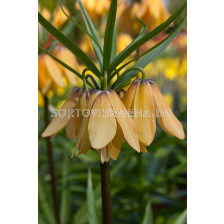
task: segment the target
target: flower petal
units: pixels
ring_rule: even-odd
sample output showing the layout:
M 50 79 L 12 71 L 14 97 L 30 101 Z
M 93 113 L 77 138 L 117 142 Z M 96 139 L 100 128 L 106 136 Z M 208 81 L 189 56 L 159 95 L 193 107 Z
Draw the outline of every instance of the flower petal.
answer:
M 107 93 L 110 100 L 112 106 L 115 111 L 116 111 L 116 118 L 121 128 L 125 138 L 131 147 L 132 147 L 138 152 L 140 152 L 140 148 L 139 143 L 137 129 L 134 122 L 131 117 L 128 116 L 128 113 L 124 105 L 117 95 L 115 91 L 113 90 L 107 91 Z M 117 114 L 120 110 L 126 114 L 124 116 Z
M 57 115 L 51 122 L 42 134 L 42 137 L 47 137 L 53 135 L 63 128 L 64 128 L 67 123 L 68 123 L 71 118 L 71 116 L 68 116 L 69 110 L 69 109 L 73 109 L 75 106 L 76 105 L 79 92 L 79 90 L 77 87 L 70 95 L 68 99 L 63 105 L 60 109 L 60 111 L 64 111 L 65 116 L 59 116 L 57 113 Z
M 136 90 L 133 107 L 134 111 L 134 116 L 133 118 L 138 129 L 138 131 L 139 141 L 143 143 L 145 145 L 150 145 L 154 138 L 156 130 L 156 122 L 155 113 L 154 100 L 151 87 L 148 82 L 144 81 L 140 81 L 138 85 Z
M 77 138 L 75 150 L 79 147 L 81 141 L 85 131 L 85 129 L 87 125 L 89 120 L 89 116 L 84 116 L 83 120 L 82 121 L 81 127 Z M 91 110 L 94 103 L 97 97 L 102 91 L 94 91 L 93 93 L 92 91 L 90 98 L 88 102 L 88 105 L 87 110 Z
M 49 73 L 49 74 L 55 83 L 60 86 L 63 87 L 65 86 L 63 79 L 63 77 L 59 68 L 55 61 L 49 56 L 48 55 L 44 55 L 44 59 L 46 67 Z
M 144 144 L 140 142 L 140 151 L 143 153 L 147 153 L 147 150 Z
M 73 118 L 72 116 L 71 118 L 67 124 L 66 127 L 66 134 L 69 139 L 74 139 L 76 135 L 76 123 L 77 125 L 76 120 L 75 114 Z
M 96 99 L 92 108 L 92 110 L 95 113 L 91 112 L 88 126 L 89 136 L 90 141 L 93 148 L 98 149 L 105 147 L 114 137 L 116 133 L 117 127 L 116 118 L 112 116 L 111 117 L 109 113 L 112 109 L 109 98 L 105 92 L 102 92 Z M 108 114 L 105 114 L 104 110 L 108 110 Z
M 134 80 L 130 87 L 129 87 L 127 91 L 124 95 L 122 99 L 122 101 L 124 104 L 127 110 L 132 108 L 133 103 L 135 94 L 139 80 Z
M 159 118 L 157 115 L 157 119 L 162 129 L 169 134 L 176 137 L 180 139 L 184 139 L 185 137 L 185 135 L 182 124 L 181 123 L 175 116 L 172 111 L 170 107 L 162 95 L 154 82 L 150 82 L 150 84 L 152 88 L 156 106 L 157 110 L 161 111 L 161 115 Z
M 107 149 L 108 149 L 110 153 L 110 157 L 114 160 L 117 160 L 118 157 L 121 149 L 123 139 L 123 135 L 122 130 L 119 124 L 117 124 L 117 131 L 115 136 L 113 140 L 107 145 Z
M 63 48 L 56 52 L 56 55 L 58 58 L 59 59 L 67 64 L 74 69 L 76 69 L 77 71 L 78 65 L 76 59 L 72 53 L 67 49 L 65 48 Z M 58 65 L 63 71 L 64 69 L 64 73 L 67 79 L 70 84 L 75 85 L 77 84 L 77 79 L 75 75 L 69 70 L 64 67 L 58 63 Z

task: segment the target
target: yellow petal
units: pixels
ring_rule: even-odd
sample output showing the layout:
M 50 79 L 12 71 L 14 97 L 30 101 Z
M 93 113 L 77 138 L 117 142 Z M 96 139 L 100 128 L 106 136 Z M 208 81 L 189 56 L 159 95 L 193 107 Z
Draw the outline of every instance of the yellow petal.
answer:
M 143 143 L 145 145 L 150 145 L 154 138 L 156 130 L 156 121 L 155 114 L 154 101 L 151 87 L 148 82 L 144 81 L 140 81 L 138 85 L 136 90 L 133 107 L 134 111 L 134 115 L 133 118 L 138 129 L 138 131 L 139 141 Z
M 118 158 L 121 148 L 123 139 L 123 135 L 121 127 L 117 124 L 117 131 L 115 136 L 113 140 L 107 145 L 107 149 L 108 149 L 110 153 L 110 157 L 114 160 L 116 160 Z
M 91 146 L 89 138 L 88 128 L 87 125 L 84 131 L 83 137 L 81 141 L 81 143 L 79 147 L 80 151 L 79 149 L 79 154 L 81 154 L 86 153 L 90 148 L 91 150 Z
M 71 116 L 68 116 L 69 112 L 69 108 L 70 109 L 74 108 L 77 101 L 77 97 L 79 93 L 79 89 L 78 88 L 74 90 L 73 91 L 66 102 L 63 105 L 60 109 L 61 110 L 63 115 L 65 114 L 65 116 L 58 116 L 58 113 L 57 115 L 51 122 L 45 130 L 42 135 L 42 137 L 47 137 L 53 135 L 63 128 L 64 128 L 67 123 L 68 123 L 71 118 Z
M 64 84 L 63 77 L 59 68 L 55 61 L 49 56 L 48 55 L 44 55 L 44 60 L 46 65 L 47 71 L 48 69 L 49 74 L 55 83 L 60 86 L 62 87 L 66 86 Z
M 175 116 L 170 108 L 168 104 L 162 95 L 154 82 L 150 82 L 153 92 L 153 94 L 157 110 L 162 112 L 160 117 L 157 116 L 157 119 L 162 129 L 169 134 L 176 137 L 180 139 L 184 139 L 185 137 L 185 135 L 182 124 L 181 123 Z
M 122 101 L 124 104 L 127 110 L 131 108 L 132 108 L 133 103 L 135 94 L 139 80 L 134 80 L 130 87 L 129 87 L 127 91 L 124 95 L 122 99 Z
M 88 126 L 89 136 L 90 141 L 93 148 L 98 149 L 105 147 L 114 137 L 116 133 L 117 127 L 117 125 L 115 117 L 109 115 L 110 111 L 111 113 L 112 107 L 110 101 L 106 93 L 102 92 L 96 99 L 92 108 L 92 110 L 96 112 L 96 114 L 95 115 L 92 111 L 91 113 Z M 104 110 L 107 110 L 107 113 L 104 112 Z
M 77 125 L 76 120 L 75 114 L 73 118 L 72 116 L 71 118 L 67 124 L 66 127 L 66 134 L 69 139 L 71 139 L 75 138 L 76 134 L 76 123 Z
M 76 70 L 78 70 L 78 65 L 77 61 L 75 57 L 69 50 L 65 48 L 61 48 L 60 50 L 55 53 L 58 58 L 62 61 L 69 65 L 71 67 Z M 59 65 L 64 72 L 65 75 L 67 79 L 70 84 L 75 85 L 77 84 L 77 79 L 75 75 L 70 71 L 64 67 L 59 64 Z
M 140 142 L 140 151 L 143 153 L 147 153 L 147 150 L 144 144 Z
M 138 152 L 140 152 L 140 148 L 139 143 L 137 129 L 134 122 L 131 117 L 128 116 L 128 113 L 124 105 L 117 95 L 115 91 L 114 90 L 106 91 L 112 106 L 115 111 L 116 111 L 116 118 L 121 128 L 124 135 L 124 137 L 131 147 L 132 147 Z M 123 116 L 117 114 L 118 111 L 122 111 L 126 114 Z
M 110 155 L 108 150 L 105 146 L 104 148 L 98 150 L 100 155 L 101 162 L 103 165 L 104 162 L 108 162 L 110 158 Z
M 89 116 L 85 116 L 82 121 L 81 127 L 78 135 L 75 149 L 76 150 L 79 146 L 85 131 L 85 129 L 87 125 L 89 120 Z M 92 91 L 90 98 L 88 102 L 88 105 L 87 110 L 91 110 L 94 103 L 97 97 L 102 91 L 94 91 L 93 93 Z

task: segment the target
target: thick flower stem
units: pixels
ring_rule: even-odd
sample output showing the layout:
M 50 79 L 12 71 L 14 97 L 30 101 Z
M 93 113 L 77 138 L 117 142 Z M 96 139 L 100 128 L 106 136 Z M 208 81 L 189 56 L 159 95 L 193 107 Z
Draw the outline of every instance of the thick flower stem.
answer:
M 101 189 L 102 201 L 103 219 L 103 224 L 112 224 L 112 213 L 111 196 L 110 178 L 110 164 L 109 162 L 105 162 L 103 165 L 101 162 Z
M 55 213 L 56 221 L 57 224 L 60 224 L 59 207 L 59 202 L 57 193 L 56 180 L 54 168 L 53 152 L 52 148 L 52 144 L 49 137 L 46 139 L 47 143 L 48 159 L 49 166 L 49 170 L 51 177 L 51 187 L 53 199 Z M 49 118 L 48 103 L 48 99 L 45 95 L 44 98 L 45 107 L 44 105 L 45 112 L 45 123 L 46 127 L 48 126 L 49 122 Z

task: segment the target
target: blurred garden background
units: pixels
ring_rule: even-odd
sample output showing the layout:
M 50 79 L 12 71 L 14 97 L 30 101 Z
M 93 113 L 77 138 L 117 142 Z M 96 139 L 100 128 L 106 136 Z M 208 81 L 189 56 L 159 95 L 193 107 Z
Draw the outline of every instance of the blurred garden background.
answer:
M 187 191 L 187 139 L 181 141 L 162 132 L 158 125 L 155 139 L 151 145 L 147 147 L 148 153 L 140 155 L 129 146 L 124 143 L 117 161 L 111 161 L 111 179 L 113 214 L 113 220 L 115 224 L 131 223 L 154 224 L 177 224 L 186 223 Z M 59 199 L 60 220 L 62 224 L 74 224 L 101 223 L 100 162 L 98 153 L 90 151 L 85 155 L 76 155 L 71 160 L 71 155 L 75 146 L 75 140 L 67 139 L 65 130 L 61 130 L 52 141 L 53 155 L 58 199 Z M 56 224 L 51 188 L 51 176 L 49 170 L 49 166 L 46 139 L 41 137 L 42 133 L 46 126 L 45 111 L 46 98 L 49 110 L 55 108 L 59 109 L 74 86 L 81 86 L 82 82 L 71 73 L 56 62 L 52 62 L 50 69 L 43 66 L 45 55 L 40 53 L 38 57 L 38 82 L 39 90 L 38 94 L 39 152 L 39 188 L 38 192 L 39 198 L 39 224 Z M 161 91 L 177 117 L 182 122 L 186 134 L 187 96 L 187 36 L 185 27 L 169 47 L 151 63 L 145 69 L 147 77 L 155 80 Z M 136 18 L 137 17 L 147 24 L 149 32 L 163 22 L 182 5 L 183 1 L 177 0 L 144 0 L 140 1 L 128 0 L 119 0 L 117 14 L 118 42 L 117 53 L 121 52 L 136 36 L 141 27 Z M 72 40 L 95 61 L 90 39 L 73 24 L 68 21 L 56 0 L 39 0 L 39 12 L 56 27 Z M 39 44 L 80 72 L 84 69 L 83 65 L 39 25 Z M 84 0 L 82 1 L 94 24 L 103 40 L 110 0 Z M 84 23 L 75 0 L 63 0 L 62 4 L 65 12 L 84 26 Z M 167 36 L 176 25 L 172 24 L 167 30 L 146 44 L 133 54 L 138 54 L 152 47 Z M 51 73 L 58 75 L 59 79 L 55 79 Z

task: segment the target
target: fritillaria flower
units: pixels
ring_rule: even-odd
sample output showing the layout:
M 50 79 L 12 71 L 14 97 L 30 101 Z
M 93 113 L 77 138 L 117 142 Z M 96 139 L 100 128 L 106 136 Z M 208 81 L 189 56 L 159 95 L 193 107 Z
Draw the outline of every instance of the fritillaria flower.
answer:
M 184 139 L 185 137 L 184 131 L 182 125 L 173 113 L 165 99 L 153 81 L 148 79 L 146 80 L 142 80 L 136 79 L 129 88 L 126 93 L 122 100 L 124 104 L 127 109 L 133 111 L 133 119 L 138 129 L 138 135 L 140 143 L 141 148 L 141 152 L 147 152 L 144 146 L 150 145 L 154 138 L 156 130 L 156 117 L 159 124 L 162 129 L 167 133 L 180 139 Z
M 130 116 L 125 116 L 127 115 L 127 111 L 124 105 L 114 90 L 103 91 L 97 90 L 92 93 L 89 100 L 88 105 L 88 111 L 91 111 L 89 116 L 85 116 L 83 119 L 81 128 L 79 134 L 77 138 L 76 148 L 79 148 L 80 144 L 84 146 L 80 148 L 80 154 L 85 153 L 90 147 L 99 151 L 102 163 L 109 161 L 110 158 L 116 160 L 120 152 L 121 147 L 123 138 L 128 142 L 130 146 L 140 153 L 140 148 L 138 138 L 137 130 L 133 121 Z M 118 110 L 126 115 L 120 116 L 119 117 Z

